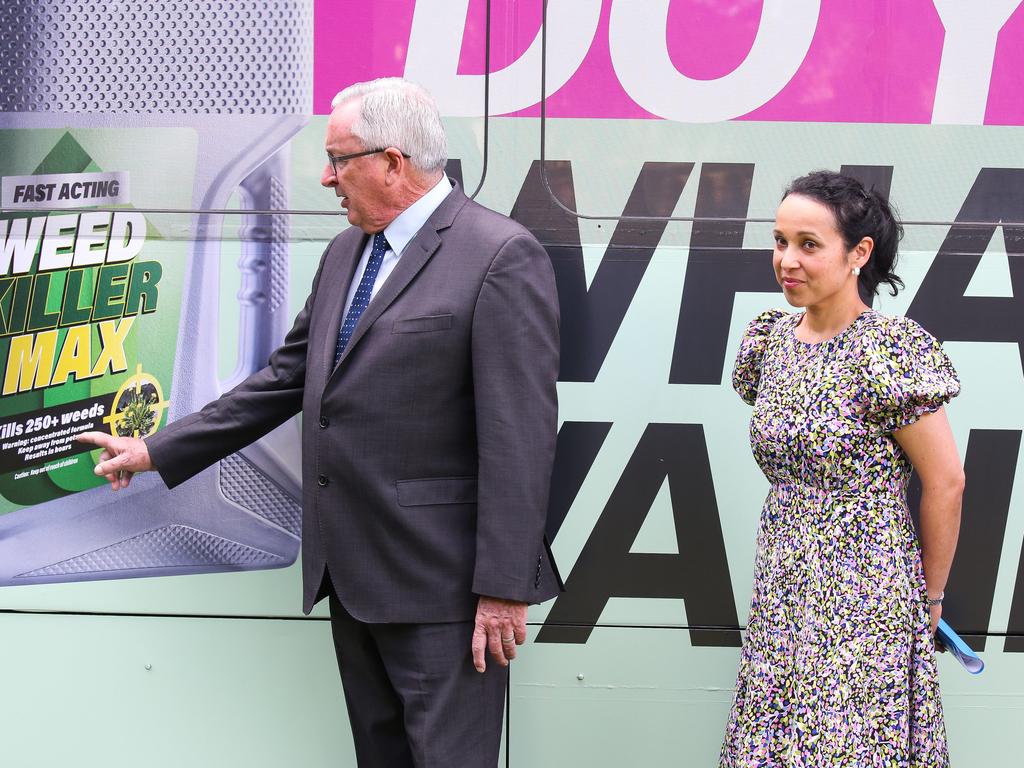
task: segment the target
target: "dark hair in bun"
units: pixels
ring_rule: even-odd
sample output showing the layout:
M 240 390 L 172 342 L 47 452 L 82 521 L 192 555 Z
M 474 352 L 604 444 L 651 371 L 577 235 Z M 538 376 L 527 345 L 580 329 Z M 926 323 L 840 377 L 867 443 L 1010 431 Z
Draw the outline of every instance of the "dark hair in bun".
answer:
M 874 189 L 868 190 L 855 178 L 832 171 L 823 170 L 810 173 L 794 180 L 784 193 L 783 198 L 795 194 L 814 200 L 826 206 L 832 213 L 847 250 L 851 249 L 865 237 L 871 237 L 874 243 L 872 254 L 861 270 L 858 280 L 861 296 L 867 299 L 877 294 L 879 284 L 886 283 L 894 297 L 905 285 L 893 270 L 897 260 L 898 245 L 903 236 L 903 228 L 888 200 Z

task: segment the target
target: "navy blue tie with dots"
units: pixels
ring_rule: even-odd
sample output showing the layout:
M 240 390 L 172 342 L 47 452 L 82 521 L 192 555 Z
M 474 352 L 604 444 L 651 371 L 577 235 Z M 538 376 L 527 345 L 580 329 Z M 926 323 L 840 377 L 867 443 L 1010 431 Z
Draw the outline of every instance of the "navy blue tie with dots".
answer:
M 369 304 L 374 284 L 385 254 L 388 248 L 388 243 L 382 231 L 374 235 L 371 253 L 354 297 L 342 324 L 338 336 L 334 361 L 336 366 L 351 338 L 359 319 Z

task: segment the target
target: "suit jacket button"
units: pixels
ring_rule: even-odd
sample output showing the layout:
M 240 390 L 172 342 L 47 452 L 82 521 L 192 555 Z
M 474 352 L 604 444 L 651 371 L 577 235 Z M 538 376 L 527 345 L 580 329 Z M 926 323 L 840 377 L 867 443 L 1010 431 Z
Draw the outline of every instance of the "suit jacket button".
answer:
M 318 476 L 317 482 L 319 486 L 324 487 L 328 485 L 329 481 L 328 477 L 322 474 Z
M 326 428 L 329 424 L 329 419 L 325 416 L 321 416 L 319 419 L 319 426 L 322 428 Z

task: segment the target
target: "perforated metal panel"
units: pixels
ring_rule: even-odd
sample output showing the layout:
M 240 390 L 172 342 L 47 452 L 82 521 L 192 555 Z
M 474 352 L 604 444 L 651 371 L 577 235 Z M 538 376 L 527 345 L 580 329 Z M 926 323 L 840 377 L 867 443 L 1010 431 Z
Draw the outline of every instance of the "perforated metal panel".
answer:
M 312 108 L 312 0 L 265 0 L 258 2 L 235 0 L 132 0 L 128 2 L 94 2 L 82 0 L 3 0 L 0 4 L 0 111 L 43 112 L 221 113 L 308 114 Z
M 233 454 L 221 461 L 219 478 L 221 490 L 225 497 L 242 507 L 274 523 L 295 536 L 299 536 L 301 532 L 301 507 L 278 486 L 239 454 Z
M 101 573 L 151 569 L 156 561 L 163 567 L 173 565 L 199 567 L 230 566 L 247 567 L 271 567 L 284 564 L 284 559 L 279 556 L 184 525 L 171 525 L 18 576 L 24 578 L 89 573 Z
M 285 304 L 288 297 L 287 276 L 289 272 L 288 262 L 289 224 L 288 217 L 283 215 L 272 216 L 272 226 L 270 257 L 271 262 L 269 309 L 272 313 Z M 271 210 L 287 210 L 287 190 L 279 178 L 275 176 L 270 179 Z

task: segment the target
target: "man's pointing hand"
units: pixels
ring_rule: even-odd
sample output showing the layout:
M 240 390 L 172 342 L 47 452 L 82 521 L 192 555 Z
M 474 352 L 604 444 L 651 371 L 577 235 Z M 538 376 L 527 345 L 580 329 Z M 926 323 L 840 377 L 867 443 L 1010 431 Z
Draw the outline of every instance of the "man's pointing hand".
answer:
M 151 470 L 154 468 L 145 442 L 141 438 L 127 437 L 117 437 L 101 432 L 84 432 L 76 437 L 78 441 L 92 444 L 103 449 L 100 455 L 100 460 L 94 470 L 95 474 L 105 476 L 114 491 L 127 488 L 134 473 Z

